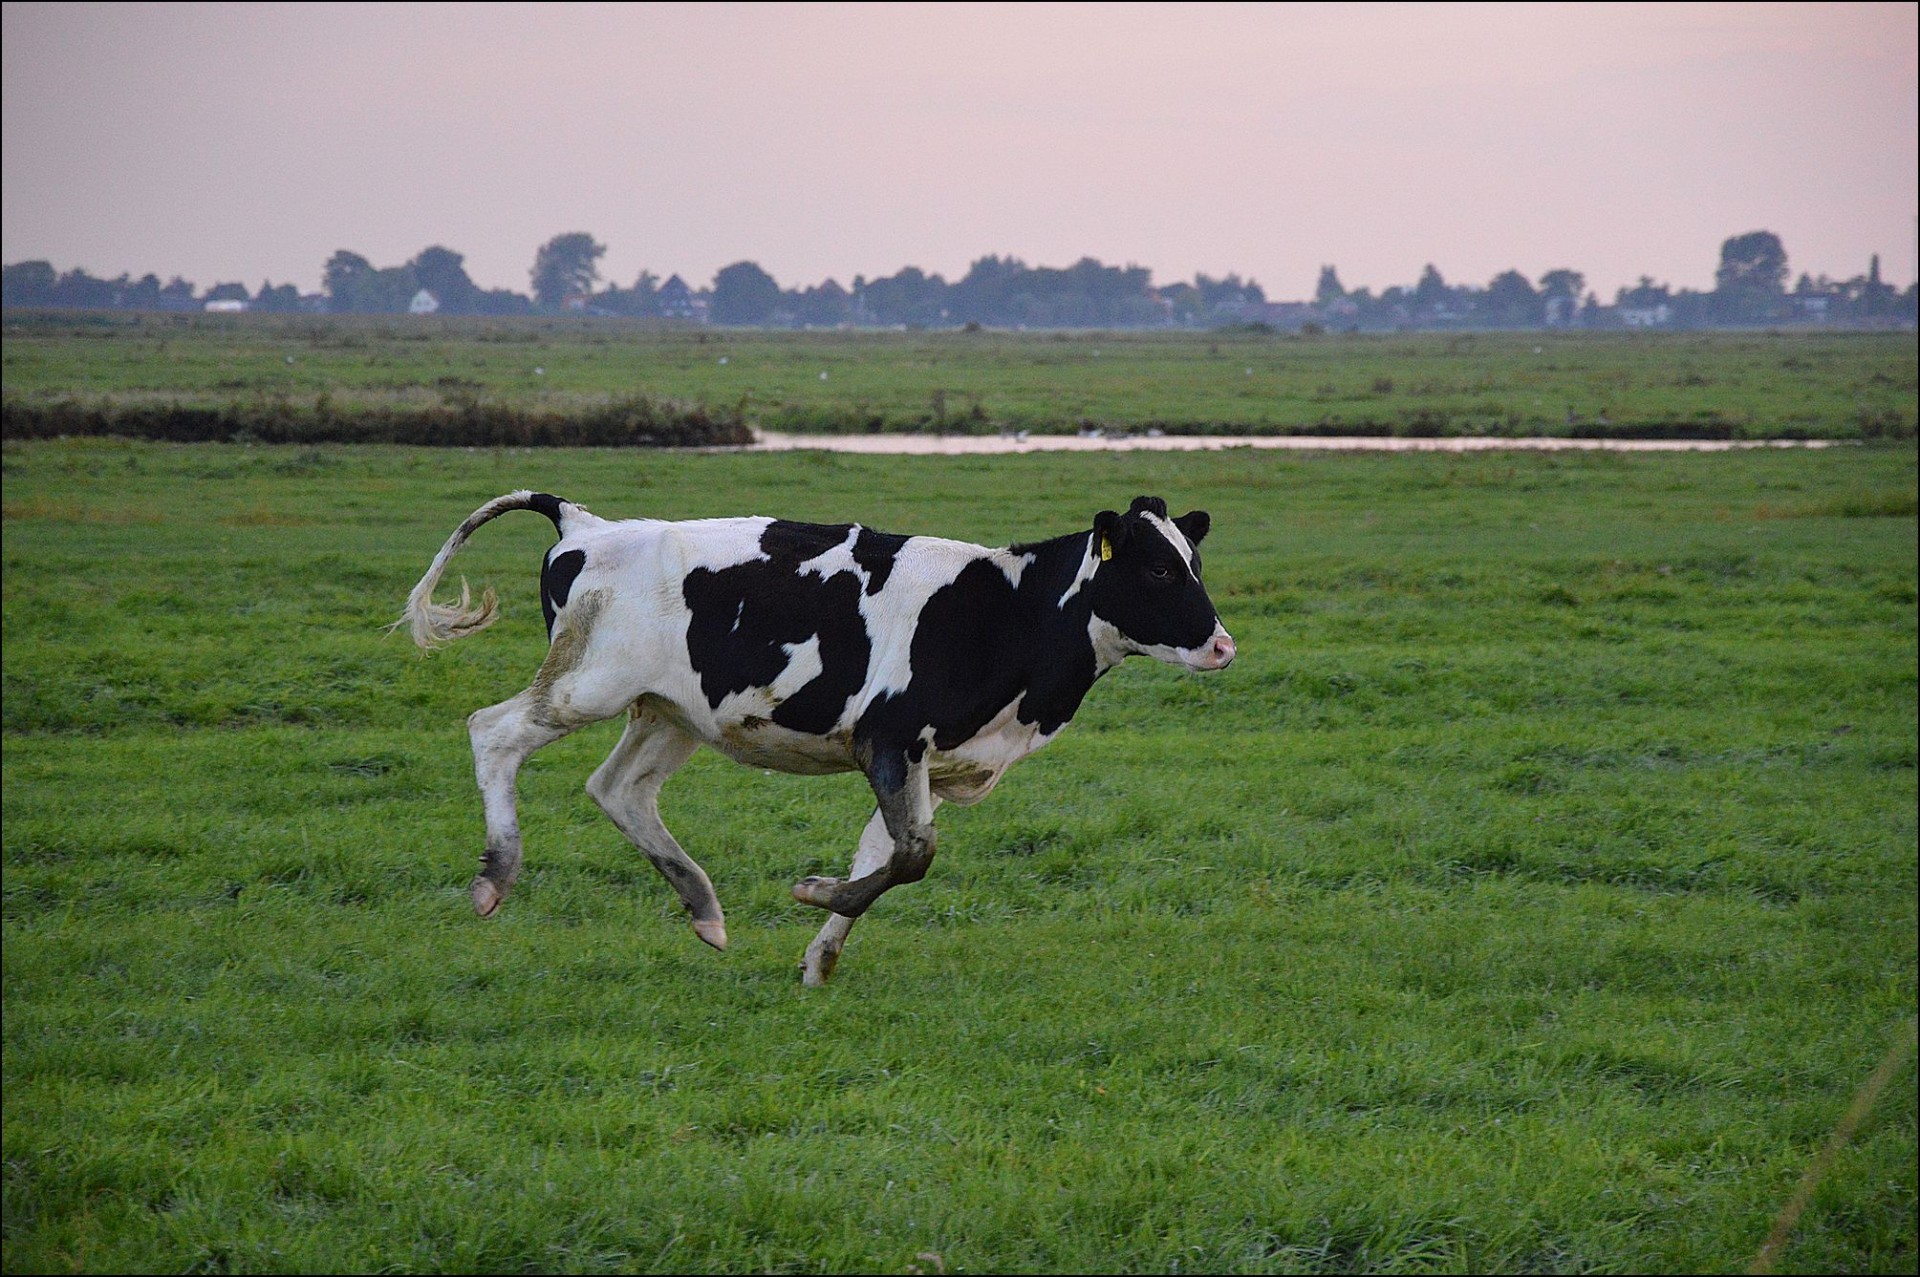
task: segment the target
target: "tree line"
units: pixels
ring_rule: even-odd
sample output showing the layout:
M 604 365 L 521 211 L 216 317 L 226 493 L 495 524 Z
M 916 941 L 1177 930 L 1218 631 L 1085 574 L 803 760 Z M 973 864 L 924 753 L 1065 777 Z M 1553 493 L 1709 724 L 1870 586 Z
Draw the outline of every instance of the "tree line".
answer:
M 97 279 L 80 268 L 61 273 L 43 259 L 4 266 L 4 306 L 153 310 L 246 309 L 281 313 L 490 315 L 577 314 L 758 327 L 1214 328 L 1233 325 L 1290 330 L 1381 331 L 1438 328 L 1690 328 L 1800 323 L 1863 324 L 1913 323 L 1917 290 L 1900 290 L 1882 280 L 1877 255 L 1863 274 L 1844 281 L 1802 274 L 1790 290 L 1787 251 L 1778 236 L 1763 229 L 1724 240 L 1712 290 L 1672 289 L 1645 276 L 1604 304 L 1578 271 L 1560 267 L 1532 280 L 1517 270 L 1502 271 L 1484 286 L 1449 283 L 1432 263 L 1411 286 L 1348 290 L 1331 264 L 1322 268 L 1312 300 L 1271 302 L 1258 282 L 1232 274 L 1155 286 L 1145 266 L 1108 266 L 1089 256 L 1065 268 L 1033 267 L 1013 256 L 981 256 L 954 282 L 909 265 L 890 276 L 788 288 L 752 260 L 727 265 L 703 288 L 643 270 L 627 288 L 602 279 L 598 266 L 606 247 L 584 231 L 557 235 L 537 250 L 527 293 L 481 288 L 466 273 L 463 254 L 434 245 L 400 266 L 378 267 L 361 254 L 340 249 L 325 261 L 322 292 L 303 295 L 292 285 L 220 283 L 202 293 L 181 278 Z

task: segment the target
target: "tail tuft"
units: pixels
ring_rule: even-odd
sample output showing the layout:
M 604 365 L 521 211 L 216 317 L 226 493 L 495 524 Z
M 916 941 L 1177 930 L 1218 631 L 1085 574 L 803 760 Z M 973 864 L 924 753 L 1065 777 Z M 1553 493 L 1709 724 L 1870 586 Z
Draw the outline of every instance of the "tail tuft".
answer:
M 388 628 L 407 626 L 416 645 L 426 651 L 485 629 L 498 618 L 498 593 L 490 586 L 485 589 L 477 608 L 472 605 L 470 586 L 463 575 L 461 582 L 461 594 L 458 604 L 442 604 L 432 601 L 430 588 L 424 592 L 416 590 L 419 598 L 410 598 L 406 613 Z
M 487 628 L 498 616 L 498 599 L 494 588 L 486 588 L 477 607 L 473 604 L 470 588 L 463 577 L 459 602 L 453 605 L 434 603 L 432 595 L 449 559 L 481 525 L 511 510 L 532 509 L 548 516 L 563 535 L 562 520 L 575 517 L 594 518 L 583 509 L 552 495 L 521 490 L 498 497 L 474 511 L 449 538 L 410 594 L 404 614 L 387 629 L 407 628 L 417 646 L 425 651 Z

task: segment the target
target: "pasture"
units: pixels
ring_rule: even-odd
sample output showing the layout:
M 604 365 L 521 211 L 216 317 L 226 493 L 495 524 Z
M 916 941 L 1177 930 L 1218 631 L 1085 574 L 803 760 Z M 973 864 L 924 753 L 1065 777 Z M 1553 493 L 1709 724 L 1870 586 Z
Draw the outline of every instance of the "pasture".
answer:
M 659 416 L 702 431 L 736 420 L 779 431 L 1071 432 L 1083 426 L 1168 433 L 1912 438 L 1920 361 L 1911 334 L 1840 332 L 1613 333 L 1437 333 L 1303 336 L 1256 332 L 778 332 L 680 327 L 611 320 L 44 314 L 9 312 L 4 356 L 8 436 L 98 433 L 89 416 L 146 437 L 369 442 L 542 441 L 535 433 L 481 434 L 500 419 L 589 419 L 638 397 Z M 225 413 L 216 435 L 183 416 L 212 409 Z M 419 421 L 452 414 L 466 434 L 422 429 Z
M 159 444 L 93 440 L 4 447 L 4 1265 L 7 1271 L 1719 1271 L 1743 1269 L 1871 1069 L 1912 1026 L 1916 994 L 1916 453 L 1912 444 L 1723 455 L 1131 455 L 938 458 Z M 483 528 L 453 569 L 502 592 L 502 622 L 428 658 L 383 629 L 441 541 L 481 500 L 521 486 L 555 491 L 610 517 L 766 513 L 1001 543 L 1071 531 L 1144 491 L 1212 512 L 1207 582 L 1242 655 L 1205 678 L 1134 660 L 1096 687 L 1072 726 L 975 809 L 941 809 L 942 850 L 927 881 L 890 893 L 856 930 L 831 987 L 801 989 L 794 966 L 821 918 L 787 895 L 799 876 L 842 872 L 872 802 L 858 779 L 769 776 L 703 752 L 664 790 L 663 815 L 720 889 L 733 947 L 718 955 L 695 940 L 671 892 L 580 791 L 619 729 L 604 723 L 536 754 L 521 776 L 527 871 L 497 919 L 476 920 L 465 898 L 482 831 L 462 719 L 526 685 L 544 646 L 534 579 L 551 527 L 525 514 Z M 1912 1056 L 1823 1180 L 1779 1264 L 1784 1271 L 1912 1272 L 1916 1261 L 1916 1106 Z

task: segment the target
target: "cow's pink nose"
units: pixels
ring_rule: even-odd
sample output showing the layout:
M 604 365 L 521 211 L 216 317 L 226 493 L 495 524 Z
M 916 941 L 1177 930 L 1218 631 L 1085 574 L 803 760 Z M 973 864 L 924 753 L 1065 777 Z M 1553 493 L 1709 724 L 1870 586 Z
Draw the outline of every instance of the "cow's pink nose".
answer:
M 1210 669 L 1224 668 L 1234 660 L 1237 649 L 1234 641 L 1225 631 L 1215 633 L 1203 651 L 1203 667 Z

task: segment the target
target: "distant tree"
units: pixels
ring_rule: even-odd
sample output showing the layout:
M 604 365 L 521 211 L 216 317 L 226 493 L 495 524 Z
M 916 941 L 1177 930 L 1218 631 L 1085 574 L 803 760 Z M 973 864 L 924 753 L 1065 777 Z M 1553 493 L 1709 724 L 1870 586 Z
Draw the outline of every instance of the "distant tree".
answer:
M 336 313 L 349 313 L 358 309 L 356 302 L 364 284 L 375 272 L 370 262 L 361 255 L 343 249 L 337 251 L 329 257 L 323 269 L 323 288 L 329 299 L 330 309 Z
M 171 310 L 188 310 L 193 308 L 196 292 L 194 284 L 176 275 L 164 286 L 159 289 L 159 304 L 162 309 Z
M 1011 256 L 988 255 L 974 260 L 966 275 L 947 289 L 946 304 L 954 321 L 960 323 L 972 322 L 1006 324 L 1011 322 L 1011 299 L 1020 289 L 1020 280 L 1029 273 L 1023 261 Z M 864 287 L 864 280 L 856 280 L 856 293 Z
M 1763 230 L 1732 237 L 1722 243 L 1720 266 L 1716 272 L 1716 304 L 1723 318 L 1734 320 L 1765 320 L 1779 311 L 1788 274 L 1787 255 L 1779 236 Z
M 652 315 L 658 313 L 658 294 L 662 282 L 659 276 L 648 270 L 642 269 L 636 278 L 630 292 L 634 300 L 635 313 L 641 315 Z
M 781 302 L 782 292 L 774 278 L 753 261 L 739 261 L 723 268 L 715 275 L 710 317 L 715 324 L 748 325 L 766 323 Z
M 1515 270 L 1508 270 L 1495 277 L 1490 283 L 1483 299 L 1484 316 L 1489 323 L 1504 327 L 1530 327 L 1539 325 L 1543 319 L 1541 299 L 1524 276 Z
M 1428 263 L 1414 289 L 1412 295 L 1413 303 L 1421 308 L 1436 309 L 1446 306 L 1453 298 L 1454 290 L 1449 287 L 1439 271 L 1432 263 Z
M 1264 303 L 1265 295 L 1260 285 L 1250 279 L 1244 281 L 1235 273 L 1230 273 L 1223 278 L 1215 279 L 1197 272 L 1194 283 L 1204 305 L 1210 309 L 1225 305 L 1237 305 L 1249 303 Z
M 1668 285 L 1656 283 L 1651 276 L 1642 275 L 1635 286 L 1630 289 L 1623 287 L 1616 291 L 1615 306 L 1620 307 L 1633 307 L 1637 308 L 1654 307 L 1671 302 L 1671 291 Z
M 1321 268 L 1315 292 L 1315 303 L 1323 307 L 1344 298 L 1346 292 L 1333 265 L 1326 265 Z
M 660 280 L 657 275 L 643 268 L 631 289 L 621 289 L 615 285 L 594 296 L 595 306 L 616 315 L 632 318 L 656 317 L 660 314 L 659 298 Z
M 492 289 L 480 294 L 474 301 L 476 314 L 492 316 L 524 315 L 534 313 L 534 304 L 530 298 L 507 289 Z
M 939 273 L 929 275 L 916 267 L 906 266 L 892 276 L 865 282 L 859 294 L 861 313 L 868 322 L 884 324 L 903 324 L 916 327 L 933 326 L 942 322 L 942 311 L 951 309 L 946 305 L 948 286 Z
M 1548 299 L 1558 298 L 1578 300 L 1585 289 L 1586 281 L 1582 272 L 1562 268 L 1546 272 L 1539 281 L 1541 295 Z
M 156 275 L 149 273 L 129 284 L 124 274 L 119 282 L 123 289 L 119 304 L 126 308 L 142 310 L 160 310 L 160 283 Z
M 822 284 L 797 293 L 787 293 L 787 302 L 800 323 L 817 327 L 831 327 L 847 322 L 851 315 L 851 294 L 830 277 Z
M 1575 323 L 1579 317 L 1582 294 L 1585 288 L 1585 277 L 1581 272 L 1563 268 L 1547 271 L 1540 279 L 1540 293 L 1545 321 L 1551 326 L 1565 326 Z
M 480 291 L 464 270 L 464 255 L 439 246 L 426 248 L 407 265 L 419 287 L 431 292 L 439 306 L 439 313 L 454 314 L 470 314 L 475 310 Z
M 113 281 L 98 279 L 82 268 L 76 268 L 61 275 L 53 287 L 52 304 L 63 307 L 98 309 L 115 307 L 117 290 Z
M 290 313 L 300 310 L 300 296 L 297 287 L 289 283 L 275 287 L 268 281 L 264 281 L 250 303 L 250 309 L 273 313 Z
M 1203 304 L 1199 291 L 1192 283 L 1176 281 L 1160 287 L 1157 291 L 1161 302 L 1167 309 L 1168 317 L 1176 324 L 1192 325 L 1197 322 L 1203 309 Z
M 571 296 L 590 292 L 593 284 L 599 277 L 597 261 L 605 253 L 605 245 L 595 242 L 589 233 L 573 232 L 555 236 L 539 249 L 531 272 L 534 300 L 543 307 L 558 307 Z
M 8 307 L 51 306 L 58 273 L 49 261 L 31 260 L 5 266 L 0 271 L 0 303 Z
M 222 301 L 249 301 L 249 293 L 243 284 L 236 282 L 222 282 L 209 289 L 202 300 L 207 302 Z

